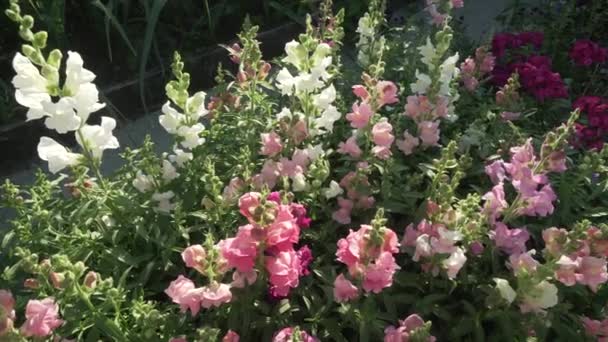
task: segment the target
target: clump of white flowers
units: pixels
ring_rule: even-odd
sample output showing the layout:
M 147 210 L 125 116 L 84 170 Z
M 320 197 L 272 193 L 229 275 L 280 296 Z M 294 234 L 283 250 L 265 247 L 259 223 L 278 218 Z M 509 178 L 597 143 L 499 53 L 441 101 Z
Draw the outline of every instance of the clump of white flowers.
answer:
M 12 62 L 16 75 L 12 81 L 15 88 L 15 97 L 18 103 L 28 108 L 27 120 L 45 119 L 45 126 L 62 134 L 75 131 L 75 137 L 83 152 L 82 154 L 71 152 L 52 138 L 42 137 L 38 145 L 38 153 L 41 159 L 47 161 L 50 172 L 55 173 L 67 167 L 86 161 L 89 167 L 98 168 L 104 150 L 119 148 L 119 143 L 112 133 L 116 125 L 116 121 L 109 117 L 101 117 L 101 125 L 88 125 L 87 120 L 91 114 L 106 106 L 99 102 L 99 93 L 94 83 L 95 74 L 84 68 L 84 62 L 77 52 L 69 52 L 65 65 L 64 75 L 60 76 L 60 69 L 63 57 L 59 50 L 53 50 L 45 58 L 44 51 L 47 41 L 47 33 L 43 31 L 34 33 L 32 29 L 34 24 L 33 18 L 29 15 L 21 16 L 18 4 L 14 1 L 7 13 L 10 19 L 19 24 L 20 36 L 29 43 L 22 46 L 22 53 L 17 53 Z M 60 85 L 60 79 L 65 80 Z

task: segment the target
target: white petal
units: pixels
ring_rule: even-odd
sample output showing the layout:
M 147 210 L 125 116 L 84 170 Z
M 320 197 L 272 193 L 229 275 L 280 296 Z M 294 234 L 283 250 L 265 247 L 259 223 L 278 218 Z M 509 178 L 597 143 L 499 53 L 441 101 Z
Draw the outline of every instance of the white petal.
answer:
M 56 173 L 68 166 L 76 164 L 80 155 L 70 152 L 63 146 L 54 140 L 48 137 L 41 137 L 40 141 L 37 147 L 37 150 L 40 158 L 48 162 L 48 166 L 51 173 Z

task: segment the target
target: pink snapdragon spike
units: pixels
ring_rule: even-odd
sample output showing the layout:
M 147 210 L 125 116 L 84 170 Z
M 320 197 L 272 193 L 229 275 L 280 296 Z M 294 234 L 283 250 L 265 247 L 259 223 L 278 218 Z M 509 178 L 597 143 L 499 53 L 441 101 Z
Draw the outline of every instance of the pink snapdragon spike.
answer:
M 9 331 L 13 329 L 14 320 L 16 319 L 14 308 L 15 304 L 15 300 L 10 291 L 6 290 L 0 290 L 0 336 L 4 335 Z
M 255 228 L 251 225 L 248 225 L 240 227 L 236 237 L 221 240 L 218 244 L 222 257 L 226 260 L 228 267 L 235 268 L 241 272 L 248 272 L 252 271 L 257 255 L 257 246 L 258 242 L 252 235 L 252 230 Z
M 187 339 L 184 337 L 174 337 L 176 338 L 172 338 L 168 341 L 171 342 L 187 342 Z
M 183 251 L 181 255 L 184 262 L 187 267 L 196 269 L 202 272 L 205 266 L 205 260 L 207 256 L 204 248 L 200 245 L 193 245 L 188 247 Z
M 439 133 L 439 121 L 423 121 L 418 124 L 419 136 L 422 146 L 437 146 L 440 138 Z
M 383 227 L 377 228 L 367 225 L 361 225 L 360 229 L 355 232 L 351 230 L 348 236 L 338 241 L 338 251 L 336 252 L 337 260 L 347 266 L 351 278 L 362 280 L 362 287 L 365 292 L 379 293 L 385 288 L 392 286 L 393 275 L 399 268 L 395 261 L 393 254 L 398 252 L 399 246 L 396 234 L 392 230 Z M 337 301 L 344 301 L 354 298 L 355 294 L 352 288 L 353 284 L 344 277 L 336 279 L 334 293 Z
M 393 82 L 389 81 L 379 81 L 376 86 L 377 91 L 379 95 L 378 103 L 379 107 L 389 104 L 394 104 L 398 102 L 398 88 Z
M 395 139 L 391 133 L 393 128 L 391 124 L 386 121 L 380 121 L 373 126 L 372 131 L 372 138 L 374 143 L 379 146 L 383 146 L 390 147 Z
M 215 283 L 215 282 L 210 285 L 202 288 L 202 291 L 200 291 L 200 306 L 204 308 L 218 307 L 225 303 L 229 303 L 232 299 L 232 295 L 229 284 Z
M 519 228 L 509 229 L 503 222 L 496 222 L 494 226 L 494 230 L 489 233 L 491 239 L 494 240 L 495 245 L 504 252 L 510 255 L 513 254 L 520 254 L 527 251 L 526 244 L 530 237 L 529 232 L 524 228 Z
M 516 254 L 511 254 L 507 263 L 508 266 L 512 269 L 514 274 L 516 275 L 524 273 L 535 273 L 540 263 L 532 257 L 536 252 L 535 250 L 531 250 L 524 253 Z
M 235 332 L 231 330 L 229 330 L 226 335 L 222 338 L 222 342 L 239 342 L 240 340 L 240 335 Z
M 405 109 L 405 115 L 415 120 L 420 117 L 426 116 L 433 111 L 434 106 L 425 95 L 413 95 L 407 97 L 407 103 Z
M 346 142 L 341 142 L 337 151 L 338 153 L 343 154 L 347 154 L 354 158 L 359 158 L 363 152 L 357 144 L 356 136 L 352 136 L 345 141 Z
M 358 97 L 361 101 L 365 101 L 368 100 L 369 96 L 370 96 L 368 91 L 364 86 L 360 85 L 354 85 L 352 88 L 354 95 Z
M 413 261 L 422 263 L 422 267 L 425 271 L 429 271 L 436 277 L 439 273 L 440 269 L 444 269 L 449 279 L 455 278 L 466 262 L 467 259 L 462 248 L 456 245 L 463 238 L 459 232 L 447 229 L 443 224 L 434 224 L 426 220 L 421 220 L 416 227 L 413 223 L 407 226 L 401 243 L 402 247 L 411 255 Z
M 281 139 L 277 133 L 273 132 L 269 133 L 262 133 L 261 136 L 262 144 L 262 148 L 260 152 L 263 155 L 270 156 L 274 156 L 280 153 L 283 147 L 281 143 Z
M 305 331 L 298 328 L 286 327 L 275 333 L 274 338 L 273 336 L 272 342 L 291 342 L 295 341 L 302 342 L 319 342 L 318 339 L 310 335 Z M 295 333 L 299 336 L 294 336 Z
M 26 306 L 26 311 L 25 313 L 26 321 L 21 328 L 21 333 L 27 337 L 38 337 L 40 338 L 50 336 L 56 328 L 60 327 L 65 322 L 59 318 L 59 307 L 55 302 L 53 298 L 47 298 L 42 300 L 30 300 Z
M 300 260 L 296 252 L 292 250 L 280 251 L 276 256 L 270 256 L 265 259 L 265 265 L 269 275 L 269 280 L 276 297 L 286 297 L 292 288 L 296 288 L 299 284 L 300 270 Z
M 202 289 L 196 288 L 193 281 L 181 275 L 177 279 L 171 282 L 169 286 L 164 292 L 171 298 L 174 303 L 179 305 L 182 312 L 190 310 L 193 316 L 197 315 L 200 310 L 201 304 L 200 305 Z
M 347 114 L 346 117 L 347 121 L 350 121 L 351 127 L 359 129 L 367 126 L 373 114 L 371 106 L 367 102 L 363 102 L 359 104 L 353 104 L 352 108 L 352 112 Z
M 400 325 L 396 327 L 392 326 L 385 328 L 384 333 L 384 342 L 405 342 L 410 341 L 414 334 L 419 338 L 421 337 L 420 330 L 426 329 L 424 320 L 420 316 L 416 314 L 412 314 L 404 320 L 400 321 Z M 437 341 L 435 337 L 426 332 L 423 337 L 428 342 L 432 342 Z M 424 341 L 422 340 L 415 340 L 418 341 Z
M 346 302 L 355 299 L 359 296 L 359 291 L 357 287 L 342 274 L 341 274 L 334 280 L 334 288 L 333 292 L 335 301 L 339 303 Z
M 573 45 L 569 53 L 570 57 L 574 63 L 579 66 L 584 66 L 588 67 L 594 64 L 601 64 L 606 62 L 608 58 L 608 49 L 601 47 L 596 43 L 590 40 L 586 39 L 577 40 Z
M 602 342 L 606 342 L 608 339 L 608 319 L 598 320 L 594 320 L 588 317 L 581 317 L 581 322 L 585 330 L 585 332 L 589 337 L 593 337 L 597 339 L 597 341 Z
M 397 140 L 396 144 L 398 149 L 404 153 L 405 155 L 409 155 L 413 153 L 414 149 L 418 146 L 419 146 L 420 142 L 419 138 L 413 136 L 406 130 L 403 134 L 404 139 L 400 140 Z

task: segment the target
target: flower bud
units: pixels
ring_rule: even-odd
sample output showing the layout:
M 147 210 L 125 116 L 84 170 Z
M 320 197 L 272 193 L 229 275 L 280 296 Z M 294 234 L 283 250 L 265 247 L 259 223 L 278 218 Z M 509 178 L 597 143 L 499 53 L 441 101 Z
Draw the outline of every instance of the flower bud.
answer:
M 93 289 L 96 287 L 97 283 L 97 281 L 99 277 L 97 273 L 92 271 L 89 271 L 86 275 L 84 279 L 84 286 L 88 288 Z
M 34 22 L 34 18 L 30 15 L 26 15 L 22 17 L 21 25 L 22 25 L 24 29 L 31 29 L 33 26 Z
M 63 58 L 61 51 L 57 49 L 55 49 L 50 52 L 48 57 L 47 59 L 47 63 L 54 67 L 58 69 L 60 67 L 62 58 Z
M 31 278 L 29 278 L 24 281 L 24 285 L 22 285 L 26 288 L 32 289 L 36 289 L 39 287 L 39 283 L 38 280 Z
M 48 35 L 46 31 L 41 31 L 34 34 L 33 39 L 33 45 L 38 48 L 43 49 L 46 47 Z
M 61 273 L 54 272 L 50 272 L 49 277 L 51 282 L 56 289 L 60 289 L 63 288 L 63 284 L 65 280 L 65 274 Z

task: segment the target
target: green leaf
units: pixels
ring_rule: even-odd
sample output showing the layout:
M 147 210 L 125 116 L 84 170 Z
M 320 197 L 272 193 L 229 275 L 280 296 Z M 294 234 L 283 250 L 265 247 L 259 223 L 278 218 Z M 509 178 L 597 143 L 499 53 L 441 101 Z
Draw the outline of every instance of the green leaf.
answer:
M 146 20 L 147 24 L 143 42 L 143 46 L 140 52 L 139 78 L 140 90 L 140 96 L 145 112 L 148 112 L 145 97 L 145 91 L 144 87 L 145 83 L 145 74 L 149 55 L 154 40 L 154 36 L 159 17 L 162 10 L 166 4 L 168 0 L 155 0 L 150 10 L 151 11 L 146 11 Z
M 137 53 L 123 27 L 114 15 L 111 10 L 112 9 L 107 7 L 99 0 L 95 0 L 92 5 L 100 9 L 105 14 L 106 28 L 106 37 L 108 48 L 110 61 L 112 61 L 112 52 L 110 38 L 109 27 L 110 22 L 116 30 L 120 35 L 127 46 L 133 55 L 136 57 Z M 111 4 L 115 3 L 112 0 L 110 3 Z

